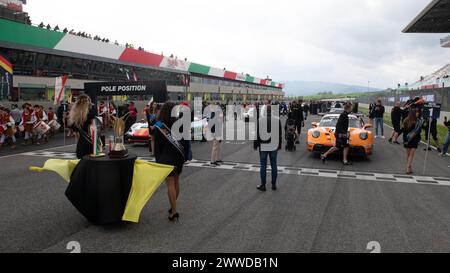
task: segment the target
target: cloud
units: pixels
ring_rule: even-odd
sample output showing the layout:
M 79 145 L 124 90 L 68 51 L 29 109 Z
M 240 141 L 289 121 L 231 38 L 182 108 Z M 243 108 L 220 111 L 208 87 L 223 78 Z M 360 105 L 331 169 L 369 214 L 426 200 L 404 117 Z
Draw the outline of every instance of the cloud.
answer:
M 410 82 L 443 66 L 450 55 L 450 51 L 439 47 L 439 39 L 443 35 L 403 34 L 401 30 L 428 4 L 429 0 L 248 0 L 213 1 L 209 0 L 166 0 L 162 1 L 134 0 L 58 1 L 40 0 L 28 2 L 27 9 L 35 23 L 44 22 L 87 32 L 124 43 L 128 42 L 157 53 L 174 54 L 181 58 L 213 66 L 251 74 L 260 77 L 270 76 L 275 80 L 300 80 L 323 81 L 365 85 L 370 80 L 375 87 L 383 88 L 396 86 L 397 82 Z

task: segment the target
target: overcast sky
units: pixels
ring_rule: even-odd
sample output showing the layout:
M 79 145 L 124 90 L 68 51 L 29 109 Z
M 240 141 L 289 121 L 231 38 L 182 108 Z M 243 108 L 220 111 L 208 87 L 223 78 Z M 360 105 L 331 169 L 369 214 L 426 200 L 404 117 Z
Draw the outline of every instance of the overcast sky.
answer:
M 380 88 L 395 87 L 397 83 L 413 82 L 422 75 L 429 74 L 449 62 L 450 49 L 441 49 L 439 39 L 446 35 L 422 34 L 402 34 L 401 30 L 432 0 L 229 0 L 225 1 L 211 0 L 69 0 L 29 0 L 26 8 L 35 24 L 44 22 L 90 33 L 118 41 L 123 44 L 127 42 L 156 53 L 173 54 L 181 58 L 187 57 L 190 61 L 238 72 L 244 72 L 259 77 L 271 76 L 275 81 L 301 80 L 333 82 L 366 86 L 369 80 L 372 86 Z

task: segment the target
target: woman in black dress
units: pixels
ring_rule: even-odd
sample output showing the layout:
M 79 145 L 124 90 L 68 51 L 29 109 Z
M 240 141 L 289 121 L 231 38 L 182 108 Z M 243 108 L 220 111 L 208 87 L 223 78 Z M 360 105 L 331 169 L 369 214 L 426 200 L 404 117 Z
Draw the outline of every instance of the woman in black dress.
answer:
M 75 132 L 78 140 L 77 144 L 76 153 L 78 159 L 82 159 L 83 157 L 92 153 L 92 144 L 90 138 L 89 128 L 93 119 L 95 118 L 96 112 L 93 107 L 90 97 L 86 95 L 79 95 L 76 102 L 71 109 L 69 115 L 69 125 L 71 129 Z
M 412 168 L 414 156 L 419 144 L 421 140 L 421 130 L 417 130 L 419 111 L 417 110 L 410 110 L 407 117 L 403 123 L 403 127 L 402 130 L 403 134 L 404 146 L 406 150 L 407 162 L 407 169 L 406 173 L 410 175 L 413 173 Z
M 169 219 L 171 221 L 178 220 L 179 216 L 177 212 L 177 200 L 180 193 L 179 179 L 185 162 L 183 146 L 178 141 L 174 139 L 171 133 L 171 129 L 176 120 L 177 119 L 172 117 L 172 110 L 175 106 L 175 103 L 168 102 L 162 106 L 158 117 L 158 121 L 155 125 L 154 135 L 155 141 L 155 158 L 157 163 L 174 166 L 174 171 L 168 176 L 166 180 L 169 200 L 171 207 L 169 211 L 170 216 Z

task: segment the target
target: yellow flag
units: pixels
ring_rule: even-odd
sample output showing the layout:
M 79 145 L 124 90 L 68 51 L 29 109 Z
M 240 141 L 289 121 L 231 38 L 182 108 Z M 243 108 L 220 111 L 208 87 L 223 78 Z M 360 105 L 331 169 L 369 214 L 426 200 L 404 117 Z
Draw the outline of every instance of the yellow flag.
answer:
M 122 220 L 131 222 L 138 223 L 141 211 L 154 193 L 171 172 L 174 170 L 173 166 L 165 165 L 138 160 L 136 160 L 134 166 L 133 179 L 131 188 Z M 52 171 L 60 175 L 69 184 L 72 173 L 79 162 L 79 160 L 71 160 L 51 159 L 45 162 L 43 168 L 31 166 L 29 170 L 39 172 L 48 171 Z
M 29 168 L 32 171 L 42 172 L 45 171 L 52 171 L 57 173 L 58 174 L 68 183 L 70 182 L 70 178 L 72 173 L 79 162 L 79 160 L 69 160 L 53 159 L 49 159 L 51 160 L 47 160 L 42 168 L 33 166 Z
M 139 221 L 140 213 L 148 201 L 167 177 L 175 168 L 172 166 L 165 165 L 136 160 L 134 167 L 134 172 L 131 191 L 130 192 L 128 200 L 122 220 L 136 223 Z

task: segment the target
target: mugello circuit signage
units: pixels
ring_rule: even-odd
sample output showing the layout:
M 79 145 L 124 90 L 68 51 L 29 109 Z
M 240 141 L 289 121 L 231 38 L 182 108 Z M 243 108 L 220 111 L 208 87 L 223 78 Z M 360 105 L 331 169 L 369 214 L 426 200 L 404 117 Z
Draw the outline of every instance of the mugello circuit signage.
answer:
M 147 86 L 145 85 L 133 85 L 129 86 L 121 85 L 117 86 L 113 85 L 106 85 L 100 87 L 100 93 L 117 92 L 132 92 L 137 91 L 144 92 L 147 90 Z

